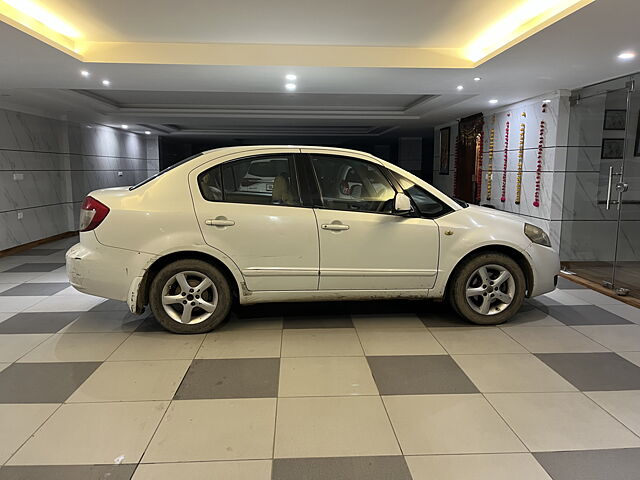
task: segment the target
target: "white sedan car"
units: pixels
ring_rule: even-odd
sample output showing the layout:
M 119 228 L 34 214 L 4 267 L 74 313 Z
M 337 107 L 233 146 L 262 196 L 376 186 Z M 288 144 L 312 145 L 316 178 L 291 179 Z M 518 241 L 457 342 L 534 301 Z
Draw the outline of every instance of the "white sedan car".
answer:
M 524 299 L 554 290 L 560 263 L 545 231 L 517 216 L 455 201 L 416 176 L 366 153 L 338 148 L 247 146 L 215 149 L 184 160 L 137 185 L 95 191 L 85 198 L 80 215 L 80 241 L 66 253 L 67 271 L 72 285 L 81 292 L 127 302 L 132 312 L 141 313 L 148 304 L 158 322 L 174 333 L 202 333 L 214 328 L 225 320 L 234 301 L 244 304 L 290 301 L 364 300 L 399 298 L 448 300 L 458 314 L 476 324 L 500 324 L 515 315 Z M 246 189 L 246 179 L 258 159 L 262 168 L 276 173 L 270 191 Z

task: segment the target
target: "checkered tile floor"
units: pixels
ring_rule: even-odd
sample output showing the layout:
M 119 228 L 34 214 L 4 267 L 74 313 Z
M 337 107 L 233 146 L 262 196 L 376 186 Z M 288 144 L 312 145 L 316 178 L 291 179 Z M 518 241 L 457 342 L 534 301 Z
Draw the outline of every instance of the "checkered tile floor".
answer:
M 83 295 L 69 287 L 63 266 L 64 251 L 75 239 L 52 243 L 0 261 L 0 465 L 0 479 L 264 479 L 351 480 L 358 479 L 571 480 L 640 478 L 640 310 L 562 279 L 557 291 L 528 302 L 512 323 L 499 327 L 472 327 L 436 304 L 423 302 L 295 304 L 236 308 L 228 324 L 208 335 L 178 336 L 161 331 L 150 316 L 137 317 L 128 313 L 124 304 Z

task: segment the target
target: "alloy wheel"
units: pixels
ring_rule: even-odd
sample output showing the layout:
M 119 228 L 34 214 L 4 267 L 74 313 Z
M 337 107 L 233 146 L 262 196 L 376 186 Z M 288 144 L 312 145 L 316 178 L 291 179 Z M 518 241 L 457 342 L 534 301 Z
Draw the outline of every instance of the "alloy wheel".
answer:
M 472 309 L 476 312 L 483 315 L 494 315 L 503 311 L 510 305 L 514 298 L 516 291 L 516 284 L 513 276 L 509 270 L 501 265 L 490 264 L 479 267 L 471 274 L 466 282 L 465 295 L 467 302 Z
M 196 271 L 185 271 L 176 274 L 169 278 L 162 289 L 162 305 L 164 310 L 171 319 L 181 324 L 198 324 L 210 318 L 215 311 L 218 303 L 218 292 L 214 283 L 207 275 Z

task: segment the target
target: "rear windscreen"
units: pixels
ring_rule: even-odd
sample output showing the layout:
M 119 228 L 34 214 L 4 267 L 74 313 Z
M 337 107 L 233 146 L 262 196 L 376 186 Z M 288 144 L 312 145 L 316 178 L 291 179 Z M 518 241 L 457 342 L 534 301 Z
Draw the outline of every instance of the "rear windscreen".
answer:
M 139 183 L 129 188 L 129 190 L 133 190 L 145 184 L 146 184 L 162 175 L 175 168 L 193 159 L 202 155 L 202 153 L 198 153 L 166 168 L 159 172 L 153 175 Z

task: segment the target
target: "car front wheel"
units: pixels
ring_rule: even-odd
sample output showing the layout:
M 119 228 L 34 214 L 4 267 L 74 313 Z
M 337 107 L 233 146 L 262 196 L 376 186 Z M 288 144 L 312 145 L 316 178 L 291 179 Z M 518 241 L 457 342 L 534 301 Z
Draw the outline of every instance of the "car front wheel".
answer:
M 496 325 L 508 321 L 520 308 L 525 298 L 526 283 L 524 274 L 517 262 L 507 255 L 497 252 L 488 252 L 475 256 L 468 260 L 457 270 L 449 293 L 452 306 L 461 316 L 476 324 L 487 325 Z
M 164 267 L 157 273 L 152 282 L 149 294 L 149 301 L 151 309 L 157 321 L 166 329 L 175 333 L 202 333 L 210 331 L 224 321 L 230 309 L 232 299 L 229 285 L 225 277 L 217 268 L 206 262 L 194 259 L 176 261 Z

